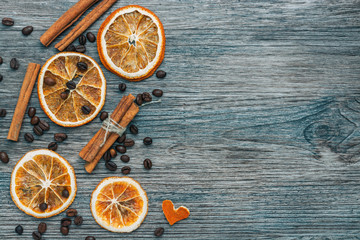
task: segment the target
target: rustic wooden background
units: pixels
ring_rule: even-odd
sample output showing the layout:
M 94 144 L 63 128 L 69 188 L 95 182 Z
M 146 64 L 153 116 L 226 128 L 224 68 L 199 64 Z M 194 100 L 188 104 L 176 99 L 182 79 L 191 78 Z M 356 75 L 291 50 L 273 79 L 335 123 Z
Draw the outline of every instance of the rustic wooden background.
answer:
M 55 53 L 54 43 L 47 49 L 40 44 L 38 37 L 61 15 L 77 0 L 1 0 L 0 17 L 12 17 L 16 21 L 13 27 L 0 26 L 0 55 L 4 60 L 0 72 L 5 78 L 0 84 L 0 107 L 8 111 L 6 118 L 0 118 L 0 150 L 6 150 L 12 160 L 7 164 L 0 164 L 0 239 L 31 239 L 31 233 L 41 221 L 23 213 L 12 202 L 9 192 L 10 174 L 17 160 L 29 150 L 47 147 L 55 132 L 65 132 L 70 136 L 56 151 L 69 160 L 76 170 L 79 191 L 73 205 L 85 219 L 82 227 L 71 227 L 70 236 L 64 237 L 58 231 L 63 214 L 44 220 L 49 225 L 44 239 L 83 239 L 88 235 L 93 235 L 98 239 L 136 239 L 153 238 L 153 230 L 158 227 L 165 227 L 164 239 L 357 239 L 360 235 L 360 147 L 360 97 L 359 93 L 360 61 L 360 1 L 344 0 L 263 0 L 225 1 L 217 0 L 119 1 L 89 29 L 96 34 L 101 23 L 111 11 L 129 4 L 138 4 L 153 10 L 164 23 L 167 39 L 165 60 L 160 68 L 168 72 L 166 79 L 158 79 L 154 76 L 140 83 L 128 83 L 127 93 L 137 93 L 159 88 L 165 91 L 162 103 L 143 107 L 135 120 L 141 132 L 135 137 L 136 145 L 128 151 L 130 156 L 131 176 L 140 182 L 149 195 L 149 213 L 140 228 L 131 234 L 117 234 L 101 229 L 92 218 L 89 207 L 90 194 L 101 179 L 113 175 L 122 176 L 121 172 L 110 173 L 101 162 L 93 175 L 84 172 L 83 163 L 77 153 L 100 127 L 100 119 L 78 128 L 66 129 L 52 123 L 49 132 L 29 144 L 22 139 L 25 132 L 32 132 L 29 117 L 25 118 L 19 142 L 8 142 L 6 137 L 28 61 L 42 64 Z M 160 208 L 163 199 L 172 199 L 176 206 L 185 205 L 191 210 L 191 217 L 172 226 L 168 224 Z M 122 96 L 117 87 L 123 80 L 103 68 L 108 82 L 108 90 L 104 110 L 111 111 Z M 39 106 L 36 89 L 29 104 L 37 108 L 39 117 L 47 118 Z M 86 53 L 100 62 L 95 44 L 88 43 Z M 16 72 L 8 67 L 11 57 L 19 58 L 21 66 Z M 142 161 L 147 157 L 153 160 L 153 168 L 149 171 L 143 170 Z M 26 37 L 21 34 L 21 29 L 28 25 L 34 26 L 34 32 Z M 25 231 L 21 238 L 13 232 L 17 224 L 23 224 Z M 153 146 L 145 147 L 141 141 L 146 136 L 153 137 Z M 124 165 L 118 157 L 115 161 L 120 168 Z M 66 35 L 62 34 L 57 41 Z

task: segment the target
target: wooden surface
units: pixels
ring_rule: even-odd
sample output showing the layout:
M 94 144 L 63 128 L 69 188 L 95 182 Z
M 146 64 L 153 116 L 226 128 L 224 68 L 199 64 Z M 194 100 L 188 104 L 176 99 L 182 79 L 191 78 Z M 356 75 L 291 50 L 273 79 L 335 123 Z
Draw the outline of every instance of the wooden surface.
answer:
M 94 222 L 89 209 L 90 194 L 101 179 L 113 175 L 122 176 L 121 172 L 110 173 L 101 162 L 92 175 L 87 174 L 77 153 L 100 127 L 99 118 L 83 127 L 65 129 L 52 123 L 49 132 L 28 144 L 23 139 L 24 133 L 33 131 L 26 117 L 20 136 L 21 141 L 16 143 L 5 140 L 27 64 L 33 62 L 42 64 L 56 52 L 53 42 L 47 49 L 38 41 L 41 34 L 64 12 L 77 1 L 74 0 L 1 0 L 0 17 L 13 17 L 16 24 L 12 27 L 0 26 L 0 55 L 4 60 L 0 72 L 5 78 L 0 84 L 0 107 L 8 110 L 7 116 L 0 119 L 0 150 L 7 150 L 11 160 L 8 164 L 0 164 L 0 239 L 31 239 L 31 233 L 41 221 L 23 213 L 12 202 L 9 192 L 10 173 L 18 159 L 29 150 L 46 147 L 56 132 L 66 132 L 69 136 L 65 142 L 60 144 L 57 152 L 70 161 L 76 172 L 79 190 L 73 205 L 85 219 L 81 227 L 71 227 L 69 237 L 60 236 L 59 223 L 64 214 L 44 220 L 49 224 L 45 239 L 83 239 L 88 235 L 94 235 L 98 239 L 138 239 L 153 238 L 153 230 L 158 227 L 165 227 L 164 239 L 357 239 L 360 235 L 360 155 L 360 97 L 359 93 L 360 61 L 360 1 L 273 0 L 219 1 L 202 0 L 140 1 L 121 0 L 117 3 L 89 29 L 96 34 L 101 23 L 111 11 L 129 4 L 138 4 L 153 10 L 163 22 L 167 38 L 165 59 L 160 68 L 168 72 L 166 79 L 158 79 L 154 76 L 139 83 L 128 83 L 127 93 L 137 93 L 159 88 L 165 91 L 162 103 L 143 107 L 135 120 L 139 130 L 135 146 L 128 151 L 132 170 L 130 175 L 141 183 L 149 196 L 149 213 L 140 228 L 131 234 L 115 234 L 102 229 Z M 172 226 L 168 224 L 161 210 L 161 201 L 171 199 L 176 206 L 185 205 L 192 211 L 189 218 Z M 102 68 L 109 83 L 104 110 L 111 111 L 122 96 L 116 87 L 123 80 Z M 40 108 L 35 88 L 29 105 L 37 107 L 39 118 L 47 118 Z M 95 44 L 87 43 L 87 54 L 99 61 Z M 28 37 L 21 35 L 21 28 L 33 24 L 35 31 Z M 11 70 L 9 64 L 11 57 L 17 57 L 21 65 L 17 71 Z M 149 172 L 143 168 L 142 161 L 147 157 L 153 160 L 153 167 Z M 23 237 L 19 237 L 13 232 L 17 224 L 22 224 L 25 229 Z M 145 136 L 153 137 L 153 146 L 145 147 L 141 142 Z M 125 166 L 116 158 L 119 167 Z M 56 42 L 67 34 L 68 29 Z

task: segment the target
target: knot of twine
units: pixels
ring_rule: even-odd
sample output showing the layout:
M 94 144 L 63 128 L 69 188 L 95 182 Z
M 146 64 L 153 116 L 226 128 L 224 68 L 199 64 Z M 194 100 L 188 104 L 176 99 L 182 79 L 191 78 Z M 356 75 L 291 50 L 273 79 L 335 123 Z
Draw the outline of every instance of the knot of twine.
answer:
M 102 143 L 100 146 L 102 147 L 105 143 L 107 139 L 107 136 L 109 132 L 118 134 L 120 137 L 126 130 L 127 129 L 123 127 L 111 118 L 109 117 L 103 121 L 102 127 L 106 132 Z

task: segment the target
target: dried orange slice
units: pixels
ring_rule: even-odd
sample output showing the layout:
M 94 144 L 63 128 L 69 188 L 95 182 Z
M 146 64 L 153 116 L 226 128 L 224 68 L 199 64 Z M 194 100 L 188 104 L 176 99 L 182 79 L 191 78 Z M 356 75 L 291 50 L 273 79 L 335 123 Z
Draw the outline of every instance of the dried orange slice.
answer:
M 142 188 L 138 182 L 131 178 L 127 177 L 108 177 L 101 181 L 93 192 L 90 205 L 92 214 L 96 222 L 103 228 L 113 232 L 131 232 L 138 228 L 146 217 L 148 208 L 148 199 L 146 193 Z
M 130 5 L 116 10 L 103 22 L 98 32 L 97 43 L 99 55 L 102 62 L 106 68 L 115 74 L 130 81 L 139 81 L 151 76 L 161 63 L 164 57 L 165 49 L 165 35 L 163 26 L 158 17 L 151 11 L 143 7 L 136 5 Z
M 38 82 L 38 95 L 40 102 L 42 108 L 51 120 L 59 125 L 67 127 L 74 127 L 83 125 L 94 119 L 104 105 L 106 92 L 106 81 L 102 71 L 97 63 L 90 57 L 80 53 L 72 52 L 63 52 L 55 55 L 48 60 L 43 66 L 39 75 Z
M 76 195 L 76 179 L 74 171 L 71 165 L 62 157 L 58 154 L 50 150 L 44 149 L 38 149 L 26 153 L 17 163 L 12 172 L 10 190 L 12 199 L 19 209 L 28 214 L 38 218 L 47 218 L 58 214 L 65 210 L 73 201 Z

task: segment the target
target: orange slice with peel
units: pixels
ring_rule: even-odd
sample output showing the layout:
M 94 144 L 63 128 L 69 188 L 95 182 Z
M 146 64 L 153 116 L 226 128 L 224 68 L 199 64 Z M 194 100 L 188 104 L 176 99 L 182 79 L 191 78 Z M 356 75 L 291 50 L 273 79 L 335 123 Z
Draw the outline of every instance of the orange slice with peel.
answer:
M 71 165 L 65 159 L 55 152 L 47 149 L 38 149 L 26 153 L 17 163 L 12 172 L 10 190 L 12 199 L 19 209 L 29 215 L 31 215 L 37 218 L 47 218 L 59 214 L 71 205 L 76 195 L 76 190 L 77 190 L 75 173 Z M 41 209 L 40 205 L 45 203 L 46 209 Z
M 98 31 L 97 42 L 98 50 L 101 61 L 106 68 L 115 74 L 130 81 L 139 81 L 151 76 L 161 63 L 164 57 L 165 49 L 165 35 L 163 25 L 157 16 L 151 11 L 143 7 L 136 5 L 130 5 L 116 10 L 105 20 Z
M 103 228 L 113 232 L 131 232 L 138 228 L 146 217 L 148 209 L 148 199 L 146 193 L 138 182 L 131 178 L 127 177 L 109 177 L 102 180 L 95 189 L 92 194 L 90 206 L 92 214 L 96 222 Z
M 74 127 L 83 125 L 94 119 L 104 105 L 106 92 L 106 81 L 102 71 L 98 64 L 90 57 L 80 53 L 70 52 L 63 52 L 55 55 L 48 60 L 43 66 L 39 75 L 38 82 L 38 95 L 41 107 L 50 119 L 57 124 L 66 127 Z M 69 81 L 72 81 L 76 84 L 74 89 L 69 88 Z M 86 64 L 86 69 L 76 66 L 80 62 Z M 52 85 L 47 84 L 46 78 L 52 79 Z M 85 111 L 82 109 L 86 107 Z

